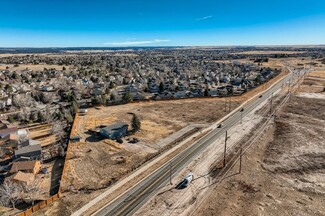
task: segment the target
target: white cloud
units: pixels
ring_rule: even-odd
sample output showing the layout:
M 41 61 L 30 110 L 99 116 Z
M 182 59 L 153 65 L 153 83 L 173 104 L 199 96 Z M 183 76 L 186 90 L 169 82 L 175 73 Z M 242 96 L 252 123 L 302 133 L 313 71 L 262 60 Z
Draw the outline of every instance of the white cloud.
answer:
M 200 18 L 197 18 L 196 21 L 204 20 L 214 17 L 211 15 L 203 17 Z
M 171 40 L 161 39 L 154 39 L 154 40 L 138 41 L 132 41 L 116 42 L 109 42 L 105 43 L 105 45 L 120 46 L 125 46 L 140 45 L 151 44 L 164 42 L 168 42 Z

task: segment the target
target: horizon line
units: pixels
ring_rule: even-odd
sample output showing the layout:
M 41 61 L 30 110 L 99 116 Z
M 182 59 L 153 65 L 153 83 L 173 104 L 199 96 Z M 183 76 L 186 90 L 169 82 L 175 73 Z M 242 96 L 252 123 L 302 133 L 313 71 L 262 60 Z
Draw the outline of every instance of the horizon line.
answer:
M 9 47 L 5 46 L 4 47 L 0 46 L 0 49 L 24 49 L 28 48 L 35 49 L 52 49 L 65 48 L 63 49 L 72 48 L 146 48 L 163 47 L 167 47 L 165 48 L 172 47 L 278 47 L 299 46 L 325 46 L 325 42 L 324 44 L 271 44 L 255 45 L 251 44 L 243 45 L 153 45 L 133 46 L 44 46 L 40 47 L 34 46 L 7 46 Z

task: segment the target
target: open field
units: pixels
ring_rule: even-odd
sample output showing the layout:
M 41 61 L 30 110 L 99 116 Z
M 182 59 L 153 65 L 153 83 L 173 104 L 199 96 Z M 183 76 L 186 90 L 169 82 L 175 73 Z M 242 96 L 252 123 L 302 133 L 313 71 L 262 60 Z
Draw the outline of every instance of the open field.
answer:
M 194 213 L 196 215 L 308 215 L 325 215 L 324 203 L 325 193 L 325 150 L 324 135 L 325 115 L 322 111 L 325 105 L 325 98 L 320 99 L 319 95 L 324 95 L 324 92 L 310 94 L 309 98 L 294 96 L 281 112 L 277 116 L 275 124 L 269 126 L 262 138 L 256 143 L 252 147 L 244 156 L 243 169 L 243 174 L 237 175 L 238 166 L 233 167 L 234 171 L 223 182 L 213 189 L 209 195 Z M 305 88 L 301 88 L 297 94 L 309 94 L 304 91 L 310 86 L 306 84 Z M 317 97 L 311 98 L 312 94 Z
M 309 76 L 313 77 L 324 78 L 325 80 L 325 68 L 321 70 L 318 70 L 317 68 L 317 70 L 310 73 L 309 72 Z
M 57 70 L 62 70 L 63 67 L 62 65 L 57 65 L 39 64 L 36 65 L 32 64 L 19 64 L 19 66 L 15 68 L 13 64 L 0 64 L 0 70 L 5 70 L 8 65 L 9 69 L 9 70 L 16 71 L 18 71 L 26 69 L 30 69 L 36 71 L 43 71 L 45 67 L 46 68 L 48 69 L 52 68 L 55 68 Z M 68 69 L 70 67 L 68 66 L 64 66 L 65 67 Z
M 301 51 L 278 51 L 262 50 L 256 50 L 254 51 L 249 51 L 234 53 L 235 54 L 249 54 L 247 55 L 252 54 L 252 55 L 259 54 L 270 54 L 268 55 L 273 54 L 291 54 L 304 53 Z
M 79 123 L 76 128 L 76 133 L 82 137 L 82 142 L 71 144 L 71 155 L 68 159 L 68 164 L 67 175 L 64 188 L 71 192 L 88 192 L 105 188 L 119 179 L 130 171 L 147 157 L 159 151 L 161 146 L 158 144 L 161 139 L 166 137 L 186 126 L 195 123 L 211 123 L 225 115 L 224 108 L 224 100 L 217 99 L 199 99 L 205 102 L 205 106 L 201 106 L 195 99 L 191 99 L 172 101 L 163 101 L 140 103 L 134 103 L 117 106 L 95 108 L 89 109 L 87 115 L 78 117 Z M 108 125 L 118 121 L 123 121 L 130 124 L 131 116 L 127 114 L 129 112 L 137 113 L 142 123 L 141 130 L 130 137 L 140 138 L 140 142 L 135 144 L 130 144 L 125 140 L 123 144 L 119 144 L 114 141 L 93 136 L 86 131 L 100 125 Z M 238 106 L 239 102 L 233 102 L 232 109 Z M 168 145 L 169 143 L 163 144 Z
M 313 71 L 309 73 L 308 74 L 308 75 L 304 80 L 300 86 L 299 90 L 302 94 L 307 93 L 317 93 L 324 92 L 325 86 L 325 79 L 324 73 L 325 75 L 325 70 L 323 71 Z M 322 77 L 323 75 L 324 77 Z

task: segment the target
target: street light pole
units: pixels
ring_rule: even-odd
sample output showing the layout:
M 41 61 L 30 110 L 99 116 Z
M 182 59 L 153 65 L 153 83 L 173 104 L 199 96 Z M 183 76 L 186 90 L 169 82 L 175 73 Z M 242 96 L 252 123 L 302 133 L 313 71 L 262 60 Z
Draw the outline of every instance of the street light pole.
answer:
M 272 113 L 272 109 L 273 97 L 273 93 L 272 91 L 270 102 L 270 116 Z
M 240 124 L 242 124 L 242 117 L 244 109 L 243 107 L 240 111 L 241 115 L 241 119 Z
M 242 167 L 242 141 L 240 144 L 240 160 L 239 169 L 239 173 L 241 173 Z

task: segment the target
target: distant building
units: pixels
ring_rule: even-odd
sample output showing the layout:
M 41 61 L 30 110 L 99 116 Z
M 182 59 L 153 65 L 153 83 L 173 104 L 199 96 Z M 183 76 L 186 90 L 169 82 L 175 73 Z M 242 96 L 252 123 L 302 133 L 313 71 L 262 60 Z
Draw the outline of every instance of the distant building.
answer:
M 42 91 L 49 92 L 54 90 L 54 87 L 52 86 L 43 86 L 41 89 Z
M 127 133 L 128 128 L 128 124 L 121 122 L 119 123 L 118 123 L 105 127 L 100 130 L 100 135 L 104 136 L 105 137 L 110 139 L 114 139 L 122 137 L 126 135 Z

